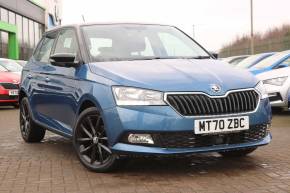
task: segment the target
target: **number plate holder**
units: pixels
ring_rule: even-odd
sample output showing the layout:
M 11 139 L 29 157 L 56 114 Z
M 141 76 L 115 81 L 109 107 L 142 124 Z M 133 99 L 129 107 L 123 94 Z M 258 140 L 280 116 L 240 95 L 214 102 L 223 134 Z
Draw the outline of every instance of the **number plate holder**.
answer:
M 222 133 L 235 132 L 249 129 L 249 117 L 247 116 L 242 116 L 238 117 L 233 117 L 219 118 L 207 119 L 203 119 L 195 120 L 194 123 L 195 126 L 194 129 L 195 134 L 209 134 Z

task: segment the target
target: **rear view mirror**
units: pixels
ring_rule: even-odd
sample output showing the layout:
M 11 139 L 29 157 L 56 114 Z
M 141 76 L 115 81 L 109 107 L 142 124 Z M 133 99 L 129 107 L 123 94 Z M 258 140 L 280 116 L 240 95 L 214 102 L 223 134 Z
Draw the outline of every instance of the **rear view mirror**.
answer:
M 75 54 L 64 53 L 60 53 L 58 54 L 54 54 L 50 56 L 50 61 L 52 65 L 64 67 L 77 67 L 79 64 L 79 62 L 74 60 L 76 59 L 76 58 Z

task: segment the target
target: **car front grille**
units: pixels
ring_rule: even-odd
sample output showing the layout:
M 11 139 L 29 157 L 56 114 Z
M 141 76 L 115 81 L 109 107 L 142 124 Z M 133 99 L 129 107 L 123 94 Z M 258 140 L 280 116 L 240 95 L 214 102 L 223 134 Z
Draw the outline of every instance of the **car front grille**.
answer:
M 266 137 L 268 133 L 267 126 L 266 124 L 251 126 L 249 130 L 245 131 L 241 131 L 236 133 L 229 133 L 210 135 L 195 135 L 193 131 L 175 132 L 170 132 L 154 133 L 150 135 L 153 137 L 155 147 L 168 148 L 189 148 L 208 147 L 218 145 L 222 145 L 239 144 L 258 141 Z
M 8 83 L 0 83 L 1 86 L 6 89 L 19 89 L 19 85 L 18 84 Z
M 184 116 L 197 116 L 218 115 L 222 115 L 238 113 L 243 113 L 250 112 L 255 110 L 259 102 L 259 94 L 254 90 L 245 90 L 243 91 L 238 91 L 232 92 L 226 96 L 222 97 L 211 97 L 204 94 L 172 94 L 168 93 L 166 97 L 166 101 L 179 113 Z

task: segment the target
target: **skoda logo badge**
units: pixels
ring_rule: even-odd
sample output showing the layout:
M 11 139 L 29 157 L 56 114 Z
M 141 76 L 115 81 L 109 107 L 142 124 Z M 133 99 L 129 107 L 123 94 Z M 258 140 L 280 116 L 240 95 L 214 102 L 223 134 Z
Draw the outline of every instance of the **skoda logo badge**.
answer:
M 220 86 L 216 84 L 212 84 L 211 86 L 211 90 L 216 93 L 220 92 L 221 91 L 221 87 Z

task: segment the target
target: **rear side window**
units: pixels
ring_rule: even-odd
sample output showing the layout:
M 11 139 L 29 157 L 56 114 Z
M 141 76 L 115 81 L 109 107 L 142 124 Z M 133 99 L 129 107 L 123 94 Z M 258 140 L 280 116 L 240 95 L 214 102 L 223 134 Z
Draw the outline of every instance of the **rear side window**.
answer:
M 54 53 L 67 53 L 76 55 L 78 50 L 77 41 L 76 35 L 73 29 L 67 29 L 60 32 L 55 48 Z
M 56 36 L 47 36 L 45 37 L 44 37 L 40 44 L 41 44 L 38 48 L 38 49 L 35 53 L 34 57 L 36 61 L 44 62 L 45 63 L 49 63 L 49 59 L 52 48 L 54 43 L 55 37 Z

